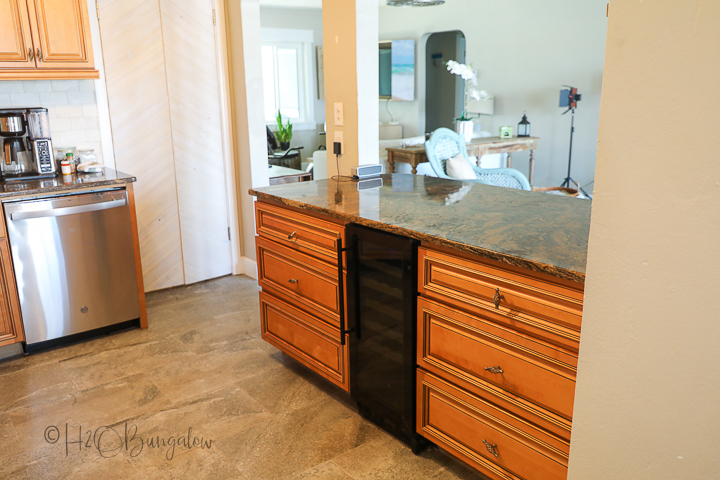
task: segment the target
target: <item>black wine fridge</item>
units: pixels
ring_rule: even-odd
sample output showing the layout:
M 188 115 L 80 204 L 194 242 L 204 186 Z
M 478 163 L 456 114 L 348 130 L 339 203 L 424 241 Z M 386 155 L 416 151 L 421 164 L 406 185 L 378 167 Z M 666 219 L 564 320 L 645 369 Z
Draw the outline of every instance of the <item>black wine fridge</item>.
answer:
M 410 446 L 415 453 L 420 452 L 428 443 L 415 432 L 416 341 L 417 241 L 377 230 L 352 224 L 346 228 L 348 321 L 350 344 L 350 371 L 351 395 L 357 403 L 361 415 L 392 434 Z

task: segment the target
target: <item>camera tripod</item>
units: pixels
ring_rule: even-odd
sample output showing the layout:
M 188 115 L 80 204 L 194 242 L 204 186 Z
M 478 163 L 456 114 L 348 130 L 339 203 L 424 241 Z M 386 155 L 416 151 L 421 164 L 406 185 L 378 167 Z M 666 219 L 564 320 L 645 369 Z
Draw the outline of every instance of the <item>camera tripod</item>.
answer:
M 574 131 L 574 122 L 575 108 L 570 109 L 572 118 L 571 122 L 570 143 L 569 151 L 568 168 L 567 175 L 563 182 L 561 183 L 560 187 L 565 187 L 572 188 L 572 183 L 578 184 L 578 188 L 586 197 L 591 198 L 580 186 L 571 176 L 571 171 L 572 151 Z

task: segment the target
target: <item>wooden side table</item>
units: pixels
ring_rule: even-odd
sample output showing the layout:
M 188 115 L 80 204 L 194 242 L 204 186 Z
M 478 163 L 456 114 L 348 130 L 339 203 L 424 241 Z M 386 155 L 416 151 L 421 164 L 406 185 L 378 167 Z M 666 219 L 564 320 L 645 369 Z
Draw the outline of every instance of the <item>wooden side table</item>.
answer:
M 503 139 L 499 137 L 475 138 L 471 143 L 467 144 L 468 155 L 477 157 L 479 166 L 480 157 L 487 154 L 504 153 L 508 153 L 507 165 L 510 169 L 512 166 L 512 153 L 519 151 L 530 150 L 529 169 L 529 183 L 533 186 L 535 162 L 534 151 L 537 147 L 537 142 L 540 137 L 514 137 L 507 139 Z M 394 162 L 409 163 L 412 167 L 412 173 L 417 174 L 417 165 L 428 161 L 425 152 L 424 146 L 418 147 L 394 148 L 387 148 L 389 168 L 389 173 L 394 173 L 395 169 Z

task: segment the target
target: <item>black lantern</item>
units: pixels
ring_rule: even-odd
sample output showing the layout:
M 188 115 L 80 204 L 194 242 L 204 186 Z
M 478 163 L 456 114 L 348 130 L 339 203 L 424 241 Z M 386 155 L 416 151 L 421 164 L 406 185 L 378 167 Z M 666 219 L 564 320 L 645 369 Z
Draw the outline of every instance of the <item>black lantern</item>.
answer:
M 527 119 L 525 112 L 524 114 L 521 121 L 518 125 L 517 136 L 520 137 L 529 137 L 530 135 L 530 123 Z

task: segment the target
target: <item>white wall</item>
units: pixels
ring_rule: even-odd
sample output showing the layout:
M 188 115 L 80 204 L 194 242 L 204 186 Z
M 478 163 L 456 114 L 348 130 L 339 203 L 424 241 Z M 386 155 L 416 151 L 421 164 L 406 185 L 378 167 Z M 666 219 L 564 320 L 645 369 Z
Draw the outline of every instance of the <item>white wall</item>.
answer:
M 325 121 L 325 100 L 318 100 L 317 89 L 317 63 L 316 46 L 323 46 L 323 37 L 322 10 L 318 8 L 309 9 L 266 7 L 260 7 L 260 22 L 262 28 L 276 28 L 306 30 L 311 30 L 314 34 L 311 57 L 311 72 L 312 85 L 310 86 L 312 94 L 316 128 L 309 130 L 301 130 L 294 128 L 291 146 L 304 146 L 303 157 L 311 157 L 314 150 L 320 145 L 325 145 L 325 139 L 318 134 L 323 131 L 323 125 Z
M 576 114 L 576 128 L 572 176 L 584 186 L 594 178 L 601 85 L 607 20 L 606 15 L 607 0 L 587 0 L 580 2 L 569 0 L 451 0 L 440 6 L 420 8 L 403 8 L 380 6 L 380 39 L 420 39 L 423 34 L 458 29 L 465 34 L 467 42 L 467 59 L 479 72 L 479 88 L 487 90 L 496 97 L 495 116 L 482 116 L 483 129 L 496 133 L 501 125 L 511 125 L 516 129 L 525 109 L 532 126 L 532 135 L 540 137 L 536 160 L 536 186 L 558 185 L 566 175 L 570 124 L 570 115 L 561 116 L 562 110 L 558 107 L 559 91 L 563 84 L 575 85 L 583 96 Z M 390 102 L 389 108 L 395 120 L 403 124 L 405 137 L 418 135 L 418 102 Z M 513 165 L 527 175 L 529 153 L 515 153 Z M 380 101 L 380 121 L 391 121 Z
M 720 297 L 718 293 L 720 265 L 720 136 L 718 130 L 720 58 L 720 2 L 699 0 L 643 2 L 625 0 L 611 3 L 600 124 L 597 176 L 590 233 L 585 298 L 568 479 L 720 479 Z

